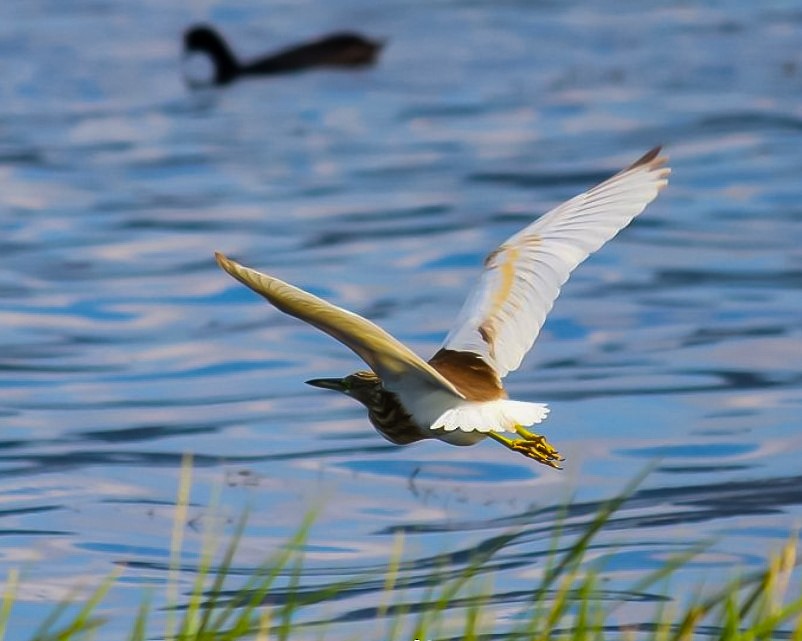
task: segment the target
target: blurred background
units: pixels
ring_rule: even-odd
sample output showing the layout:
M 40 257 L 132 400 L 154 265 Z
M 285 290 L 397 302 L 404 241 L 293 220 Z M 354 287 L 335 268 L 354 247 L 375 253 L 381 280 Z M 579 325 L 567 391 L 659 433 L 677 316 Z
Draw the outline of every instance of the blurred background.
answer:
M 20 567 L 24 575 L 9 638 L 28 630 L 79 581 L 93 586 L 121 562 L 129 566 L 112 593 L 109 614 L 122 635 L 146 588 L 164 584 L 181 454 L 194 454 L 195 471 L 184 561 L 194 564 L 206 521 L 252 511 L 237 563 L 244 577 L 295 531 L 308 508 L 321 507 L 307 550 L 304 586 L 381 572 L 390 558 L 395 532 L 405 532 L 404 577 L 428 576 L 432 567 L 459 569 L 467 552 L 514 528 L 518 534 L 493 567 L 494 616 L 501 627 L 520 618 L 520 600 L 541 570 L 556 511 L 571 498 L 567 534 L 648 465 L 655 468 L 592 551 L 611 587 L 622 589 L 669 556 L 706 540 L 716 543 L 684 569 L 669 592 L 677 596 L 709 573 L 756 567 L 789 536 L 802 515 L 802 326 L 802 9 L 798 2 L 472 1 L 444 0 L 223 2 L 6 0 L 0 6 L 0 573 Z M 368 316 L 427 357 L 438 348 L 489 251 L 532 219 L 622 168 L 656 144 L 664 144 L 673 169 L 670 185 L 635 223 L 578 270 L 565 287 L 532 353 L 507 383 L 514 399 L 548 402 L 553 410 L 543 430 L 567 458 L 564 472 L 547 469 L 489 442 L 463 449 L 429 441 L 400 449 L 380 439 L 356 402 L 302 385 L 305 379 L 348 374 L 362 365 L 343 346 L 276 311 L 216 268 L 215 249 Z M 243 59 L 343 28 L 388 41 L 376 66 L 360 71 L 323 71 L 238 82 L 223 89 L 189 90 L 181 68 L 183 30 L 197 21 L 216 25 Z M 353 590 L 338 601 L 306 611 L 307 620 L 327 621 L 326 638 L 341 638 L 378 624 L 359 615 L 379 600 L 373 589 Z M 634 595 L 620 622 L 642 621 L 642 599 Z

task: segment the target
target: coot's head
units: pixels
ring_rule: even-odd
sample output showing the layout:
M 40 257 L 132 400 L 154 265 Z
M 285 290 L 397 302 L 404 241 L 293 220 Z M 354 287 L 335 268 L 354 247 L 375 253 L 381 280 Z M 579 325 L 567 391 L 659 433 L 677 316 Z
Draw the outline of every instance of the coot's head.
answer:
M 187 59 L 198 54 L 208 57 L 214 68 L 213 78 L 208 83 L 200 82 L 194 82 L 192 78 L 188 78 L 191 84 L 224 84 L 233 80 L 239 74 L 239 64 L 226 43 L 216 30 L 207 25 L 197 25 L 187 30 L 184 35 L 184 52 Z
M 184 34 L 184 47 L 186 51 L 213 52 L 218 50 L 227 48 L 223 39 L 217 31 L 208 25 L 196 25 L 186 30 Z

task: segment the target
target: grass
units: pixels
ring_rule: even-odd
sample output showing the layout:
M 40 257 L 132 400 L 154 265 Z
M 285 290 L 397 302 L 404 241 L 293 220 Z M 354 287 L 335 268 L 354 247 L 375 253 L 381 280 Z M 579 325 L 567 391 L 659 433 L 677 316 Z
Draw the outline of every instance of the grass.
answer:
M 498 547 L 478 553 L 458 575 L 440 581 L 434 573 L 422 598 L 411 603 L 405 602 L 400 574 L 404 540 L 397 538 L 383 581 L 383 590 L 374 617 L 387 631 L 375 641 L 403 641 L 443 639 L 526 641 L 689 641 L 693 639 L 714 639 L 722 641 L 759 641 L 779 638 L 802 641 L 802 595 L 790 589 L 797 569 L 796 536 L 767 560 L 764 570 L 732 578 L 713 590 L 698 589 L 685 605 L 672 600 L 656 603 L 650 622 L 629 627 L 616 622 L 616 613 L 624 602 L 599 598 L 602 575 L 588 567 L 586 555 L 594 539 L 632 491 L 634 484 L 603 507 L 581 535 L 566 548 L 561 548 L 559 523 L 555 524 L 552 553 L 527 602 L 519 607 L 526 615 L 514 625 L 494 623 L 489 577 L 482 569 L 509 539 L 501 537 Z M 326 639 L 326 628 L 299 624 L 296 617 L 312 604 L 336 602 L 336 597 L 359 583 L 364 577 L 313 590 L 302 586 L 304 547 L 314 516 L 308 516 L 291 539 L 250 575 L 244 585 L 233 591 L 226 588 L 239 543 L 248 522 L 244 514 L 222 550 L 218 550 L 219 533 L 209 533 L 188 594 L 179 594 L 181 550 L 192 471 L 188 459 L 182 471 L 171 544 L 171 560 L 162 604 L 158 610 L 161 630 L 154 630 L 153 595 L 144 597 L 130 624 L 127 640 L 166 639 L 173 641 L 234 641 L 240 639 L 282 641 L 300 636 Z M 103 613 L 104 599 L 123 570 L 115 570 L 84 599 L 69 598 L 51 609 L 29 641 L 71 641 L 109 638 L 103 632 L 109 621 Z M 693 557 L 694 551 L 678 557 L 639 579 L 631 589 L 638 593 L 662 584 Z M 19 576 L 15 569 L 8 575 L 0 606 L 0 641 L 4 641 L 12 618 Z M 288 586 L 281 588 L 282 599 L 271 598 L 278 578 L 289 576 Z

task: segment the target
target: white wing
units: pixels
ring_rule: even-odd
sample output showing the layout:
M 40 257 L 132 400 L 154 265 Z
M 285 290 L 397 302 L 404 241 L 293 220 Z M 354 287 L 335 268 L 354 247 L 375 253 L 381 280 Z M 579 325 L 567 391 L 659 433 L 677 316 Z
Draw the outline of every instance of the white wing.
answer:
M 464 398 L 449 381 L 407 347 L 388 333 L 370 321 L 354 313 L 336 306 L 285 282 L 241 265 L 218 252 L 215 256 L 220 267 L 232 276 L 265 298 L 281 311 L 304 321 L 328 334 L 348 347 L 364 360 L 381 379 L 388 390 L 412 394 L 433 394 L 457 402 Z
M 640 214 L 666 184 L 670 170 L 665 166 L 666 158 L 659 156 L 660 148 L 656 147 L 630 166 L 601 184 L 553 209 L 510 238 L 485 259 L 485 269 L 459 314 L 456 323 L 443 344 L 444 349 L 477 353 L 495 369 L 500 377 L 517 368 L 533 344 L 562 286 L 576 267 Z

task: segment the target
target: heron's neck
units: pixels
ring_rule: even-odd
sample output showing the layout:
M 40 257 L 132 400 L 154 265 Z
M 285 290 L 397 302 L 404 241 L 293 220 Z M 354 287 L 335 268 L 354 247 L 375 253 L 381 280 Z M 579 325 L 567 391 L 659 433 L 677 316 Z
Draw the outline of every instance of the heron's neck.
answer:
M 390 392 L 379 386 L 378 392 L 370 405 L 367 405 L 369 418 L 374 427 L 388 440 L 396 444 L 408 444 L 423 439 L 423 432 L 394 393 Z

